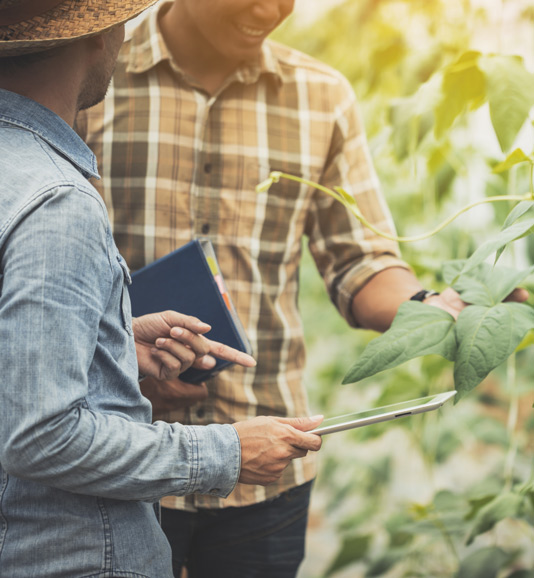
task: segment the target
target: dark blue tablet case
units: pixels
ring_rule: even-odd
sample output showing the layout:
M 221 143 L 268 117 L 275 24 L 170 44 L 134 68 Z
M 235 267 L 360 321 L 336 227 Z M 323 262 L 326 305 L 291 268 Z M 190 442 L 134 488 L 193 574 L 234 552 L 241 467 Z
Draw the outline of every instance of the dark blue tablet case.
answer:
M 222 291 L 226 291 L 211 242 L 206 239 L 195 239 L 180 248 L 157 260 L 132 274 L 132 284 L 128 287 L 132 304 L 132 313 L 134 317 L 170 309 L 185 314 L 194 316 L 209 324 L 213 328 L 205 335 L 210 339 L 221 342 L 246 353 L 251 353 L 251 346 L 227 293 L 223 296 Z M 180 375 L 180 379 L 192 383 L 198 383 L 206 380 L 233 364 L 228 361 L 218 359 L 215 367 L 210 370 L 188 369 Z M 213 266 L 218 268 L 218 280 L 212 270 Z M 208 260 L 209 255 L 212 267 Z

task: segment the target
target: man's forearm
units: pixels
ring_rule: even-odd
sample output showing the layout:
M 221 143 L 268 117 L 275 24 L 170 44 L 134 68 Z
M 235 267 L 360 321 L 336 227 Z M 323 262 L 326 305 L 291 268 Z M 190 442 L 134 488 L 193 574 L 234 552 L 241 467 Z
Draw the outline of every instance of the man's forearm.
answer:
M 383 332 L 388 329 L 396 314 L 399 306 L 422 288 L 418 280 L 409 270 L 400 268 L 389 268 L 379 272 L 370 279 L 354 297 L 352 304 L 352 312 L 359 325 L 364 328 Z
M 117 415 L 99 413 L 83 408 L 74 408 L 60 416 L 27 429 L 19 428 L 16 436 L 9 433 L 17 429 L 9 424 L 1 430 L 2 448 L 0 453 L 3 469 L 11 475 L 67 491 L 116 499 L 155 501 L 166 495 L 183 495 L 192 493 L 211 494 L 226 497 L 234 488 L 240 472 L 240 442 L 234 427 L 227 425 L 189 426 L 159 422 L 152 425 L 134 422 Z

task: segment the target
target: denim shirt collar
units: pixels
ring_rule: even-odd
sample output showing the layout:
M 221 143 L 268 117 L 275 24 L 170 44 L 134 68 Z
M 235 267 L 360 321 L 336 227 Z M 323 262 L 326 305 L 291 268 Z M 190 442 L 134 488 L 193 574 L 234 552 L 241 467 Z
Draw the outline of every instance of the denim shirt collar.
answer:
M 99 179 L 96 158 L 89 148 L 70 126 L 62 119 L 49 109 L 33 100 L 13 92 L 0 89 L 0 121 L 19 127 L 32 132 L 46 142 L 79 169 L 85 178 L 95 177 Z

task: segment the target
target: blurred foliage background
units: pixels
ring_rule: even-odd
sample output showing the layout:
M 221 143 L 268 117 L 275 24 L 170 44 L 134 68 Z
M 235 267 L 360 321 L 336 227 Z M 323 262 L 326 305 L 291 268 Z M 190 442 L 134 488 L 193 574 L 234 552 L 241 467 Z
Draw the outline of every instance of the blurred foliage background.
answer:
M 534 102 L 534 2 L 530 0 L 363 0 L 321 1 L 317 18 L 310 18 L 305 1 L 274 37 L 331 65 L 346 74 L 358 96 L 375 165 L 400 235 L 410 235 L 427 231 L 469 202 L 491 195 L 526 193 L 531 187 L 529 163 L 519 164 L 500 174 L 492 169 L 517 147 L 532 155 L 533 127 L 530 110 Z M 534 390 L 533 339 L 529 336 L 522 348 L 458 405 L 447 404 L 440 411 L 325 437 L 312 505 L 308 553 L 298 578 L 422 577 L 429 578 L 534 578 Z M 419 358 L 356 384 L 341 386 L 341 379 L 375 333 L 349 329 L 329 301 L 307 252 L 301 274 L 301 303 L 308 346 L 307 382 L 312 412 L 329 416 L 453 389 L 452 364 L 438 357 Z M 464 258 L 500 228 L 513 203 L 498 203 L 473 209 L 428 241 L 402 245 L 402 252 L 426 288 L 444 288 L 439 269 L 444 261 Z M 534 246 L 531 235 L 506 251 L 505 263 L 519 268 L 534 262 Z

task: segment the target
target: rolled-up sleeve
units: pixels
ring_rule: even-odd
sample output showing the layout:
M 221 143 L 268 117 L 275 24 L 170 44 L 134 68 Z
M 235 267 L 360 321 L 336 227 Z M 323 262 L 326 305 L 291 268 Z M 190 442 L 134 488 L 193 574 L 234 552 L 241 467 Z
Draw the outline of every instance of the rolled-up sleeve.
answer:
M 325 281 L 331 299 L 350 326 L 358 326 L 351 312 L 352 301 L 355 295 L 372 276 L 389 267 L 410 268 L 401 258 L 398 244 L 379 235 L 362 225 L 340 202 L 317 190 L 308 223 L 309 246 L 317 266 Z M 389 209 L 381 191 L 378 179 L 371 159 L 365 134 L 354 93 L 347 80 L 340 76 L 333 98 L 337 101 L 331 106 L 335 116 L 332 130 L 330 148 L 326 165 L 320 180 L 321 185 L 329 188 L 340 187 L 355 198 L 360 212 L 379 230 L 390 235 L 395 235 L 395 228 Z

